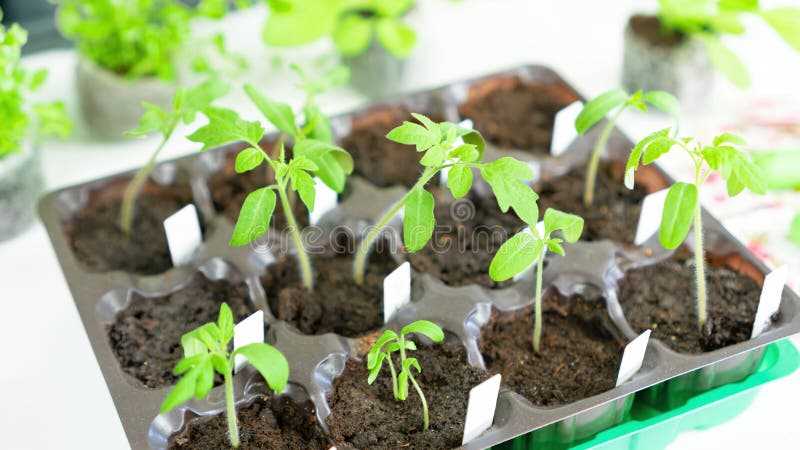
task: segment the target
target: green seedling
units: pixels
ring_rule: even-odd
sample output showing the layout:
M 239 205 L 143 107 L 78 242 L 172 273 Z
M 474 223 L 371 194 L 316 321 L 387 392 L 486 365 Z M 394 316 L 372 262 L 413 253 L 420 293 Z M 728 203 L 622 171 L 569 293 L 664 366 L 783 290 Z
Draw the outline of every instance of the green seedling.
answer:
M 215 77 L 192 88 L 178 88 L 174 96 L 171 110 L 167 111 L 156 105 L 146 102 L 142 104 L 145 111 L 141 117 L 137 128 L 128 132 L 129 136 L 140 137 L 156 133 L 161 135 L 160 143 L 153 152 L 147 162 L 135 175 L 125 189 L 120 214 L 120 227 L 126 235 L 130 235 L 134 216 L 135 204 L 147 180 L 155 167 L 158 156 L 181 123 L 188 125 L 192 123 L 199 112 L 209 107 L 213 102 L 227 93 L 229 89 L 228 85 Z
M 747 67 L 734 52 L 724 45 L 721 39 L 722 35 L 743 35 L 746 31 L 742 18 L 747 15 L 759 17 L 775 30 L 783 40 L 797 51 L 800 51 L 800 7 L 786 6 L 763 10 L 757 0 L 659 0 L 660 7 L 657 14 L 665 31 L 695 37 L 701 40 L 712 64 L 728 79 L 739 88 L 747 88 L 751 81 Z
M 416 46 L 417 38 L 416 32 L 403 21 L 403 17 L 415 4 L 415 0 L 356 0 L 340 1 L 294 0 L 290 2 L 270 2 L 271 13 L 264 31 L 264 39 L 269 45 L 282 46 L 294 46 L 309 43 L 328 35 L 332 36 L 334 44 L 341 55 L 347 57 L 353 57 L 363 54 L 375 40 L 392 55 L 398 58 L 407 58 Z
M 371 247 L 392 219 L 403 209 L 403 239 L 406 250 L 413 253 L 423 248 L 431 238 L 436 224 L 434 213 L 435 202 L 432 194 L 425 189 L 425 185 L 443 169 L 449 168 L 447 185 L 454 198 L 464 197 L 471 189 L 473 182 L 473 169 L 478 169 L 480 174 L 493 191 L 502 212 L 507 212 L 511 207 L 525 223 L 535 223 L 538 217 L 537 196 L 526 182 L 534 177 L 530 166 L 511 157 L 504 157 L 491 162 L 483 162 L 485 142 L 479 132 L 448 122 L 435 123 L 424 115 L 411 113 L 422 125 L 406 121 L 388 133 L 387 138 L 398 143 L 415 146 L 417 151 L 425 154 L 420 161 L 424 169 L 420 177 L 413 187 L 385 213 L 369 231 L 359 245 L 354 262 L 354 278 L 357 284 L 363 284 L 367 258 Z
M 47 78 L 47 70 L 41 70 L 30 72 L 21 66 L 21 50 L 27 41 L 27 32 L 17 24 L 7 26 L 0 24 L 0 125 L 0 159 L 22 150 L 25 139 L 31 134 L 38 137 L 51 136 L 66 137 L 72 132 L 72 123 L 62 102 L 42 103 L 29 103 L 26 97 L 40 88 Z M 3 16 L 2 8 L 0 9 L 0 20 Z
M 235 449 L 240 443 L 233 388 L 233 371 L 237 355 L 244 357 L 262 376 L 271 390 L 278 394 L 283 392 L 288 382 L 289 368 L 286 358 L 275 348 L 265 343 L 255 343 L 246 345 L 230 351 L 231 341 L 234 335 L 234 325 L 232 312 L 227 304 L 222 303 L 217 321 L 205 324 L 183 335 L 181 341 L 184 356 L 175 366 L 173 373 L 181 377 L 173 389 L 168 393 L 161 406 L 160 413 L 166 413 L 193 398 L 200 400 L 207 397 L 213 387 L 215 371 L 223 377 L 224 383 L 227 423 L 230 443 Z
M 441 343 L 444 339 L 444 331 L 437 325 L 427 320 L 418 320 L 402 328 L 399 334 L 392 330 L 386 330 L 376 341 L 371 348 L 367 356 L 367 368 L 369 372 L 368 383 L 373 385 L 386 361 L 389 368 L 392 379 L 393 394 L 395 399 L 399 401 L 405 401 L 408 396 L 408 384 L 411 383 L 420 398 L 423 412 L 423 428 L 426 432 L 429 427 L 429 413 L 426 398 L 419 384 L 413 374 L 414 369 L 418 375 L 423 370 L 416 358 L 407 356 L 407 351 L 413 351 L 417 350 L 416 344 L 408 336 L 414 333 L 425 336 L 435 343 Z M 400 372 L 398 373 L 392 360 L 394 352 L 399 354 L 399 364 Z
M 353 170 L 353 158 L 344 150 L 329 142 L 329 133 L 320 132 L 324 125 L 321 119 L 312 120 L 312 125 L 299 126 L 292 108 L 287 104 L 272 100 L 263 95 L 251 85 L 245 85 L 245 91 L 248 97 L 270 123 L 282 133 L 277 146 L 277 156 L 267 153 L 260 145 L 266 131 L 259 121 L 245 121 L 234 111 L 222 108 L 209 108 L 204 111 L 209 123 L 189 136 L 190 140 L 203 144 L 202 151 L 235 141 L 243 141 L 248 146 L 238 153 L 235 162 L 236 173 L 244 173 L 255 169 L 266 163 L 274 173 L 275 183 L 250 192 L 244 201 L 230 241 L 231 246 L 242 246 L 251 243 L 269 230 L 269 226 L 276 204 L 276 191 L 289 227 L 289 232 L 297 251 L 303 285 L 309 290 L 313 290 L 313 273 L 310 259 L 304 247 L 300 229 L 294 216 L 289 197 L 289 188 L 297 193 L 309 211 L 313 211 L 315 200 L 315 176 L 336 192 L 342 192 L 347 177 Z M 285 135 L 294 139 L 293 158 L 286 158 L 283 142 Z M 314 137 L 321 136 L 323 141 Z
M 543 263 L 548 250 L 556 254 L 564 256 L 563 242 L 573 243 L 578 240 L 583 230 L 584 220 L 579 216 L 548 208 L 544 216 L 544 229 L 542 235 L 538 230 L 535 222 L 528 222 L 529 228 L 518 233 L 504 243 L 500 248 L 490 264 L 489 273 L 491 278 L 496 281 L 505 281 L 528 269 L 532 264 L 536 263 L 536 279 L 534 303 L 534 313 L 533 348 L 536 353 L 540 353 L 540 346 L 542 331 L 542 281 Z M 554 232 L 560 232 L 561 237 L 553 237 Z
M 766 181 L 761 170 L 740 147 L 746 143 L 741 137 L 727 133 L 716 136 L 711 145 L 706 145 L 691 138 L 675 138 L 670 136 L 670 128 L 653 133 L 642 140 L 632 150 L 625 169 L 625 183 L 629 190 L 633 188 L 635 170 L 642 164 L 650 164 L 675 146 L 684 150 L 694 164 L 694 179 L 691 183 L 677 182 L 670 187 L 665 200 L 659 231 L 659 241 L 666 249 L 675 249 L 684 242 L 690 228 L 694 227 L 694 256 L 696 276 L 696 305 L 699 328 L 703 329 L 707 320 L 707 293 L 706 286 L 701 206 L 699 200 L 699 190 L 711 173 L 717 172 L 726 182 L 728 195 L 733 197 L 746 188 L 757 194 L 764 194 L 766 190 Z
M 612 89 L 589 101 L 584 107 L 576 119 L 575 127 L 578 134 L 583 135 L 613 111 L 613 115 L 606 122 L 595 144 L 587 166 L 583 202 L 586 207 L 590 207 L 593 203 L 594 193 L 598 168 L 601 157 L 606 151 L 607 143 L 619 117 L 630 106 L 646 112 L 649 105 L 676 117 L 679 113 L 679 102 L 673 95 L 663 91 L 640 91 L 630 94 L 621 89 Z

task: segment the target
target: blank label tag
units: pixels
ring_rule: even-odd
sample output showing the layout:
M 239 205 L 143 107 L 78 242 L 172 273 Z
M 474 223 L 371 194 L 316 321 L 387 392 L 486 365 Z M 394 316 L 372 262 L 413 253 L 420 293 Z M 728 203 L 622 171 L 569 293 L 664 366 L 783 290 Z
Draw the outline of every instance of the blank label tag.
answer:
M 322 182 L 319 178 L 315 178 L 315 193 L 314 210 L 309 213 L 309 220 L 312 225 L 316 225 L 325 214 L 336 207 L 338 202 L 338 194 L 332 189 Z
M 263 311 L 259 310 L 249 316 L 234 326 L 234 351 L 240 347 L 254 343 L 261 343 L 265 342 L 264 329 Z M 235 372 L 238 372 L 242 366 L 246 364 L 246 358 L 240 355 L 236 355 L 235 362 Z
M 411 268 L 409 262 L 404 262 L 384 279 L 384 290 L 383 311 L 384 323 L 387 323 L 400 308 L 409 303 L 411 292 Z
M 168 218 L 164 222 L 164 227 L 173 265 L 177 267 L 188 263 L 196 250 L 200 245 L 202 241 L 202 234 L 196 209 L 193 204 L 189 204 Z
M 579 136 L 575 127 L 575 121 L 583 108 L 583 103 L 580 101 L 576 101 L 561 110 L 555 115 L 552 133 L 550 152 L 552 156 L 558 156 L 565 152 L 571 143 Z
M 501 375 L 497 374 L 482 383 L 474 387 L 470 390 L 465 422 L 464 434 L 462 441 L 462 445 L 467 444 L 491 427 L 494 418 L 501 382 Z
M 440 170 L 439 175 L 439 181 L 442 186 L 446 185 L 450 168 L 451 167 L 447 167 Z M 469 119 L 465 119 L 458 124 L 463 128 L 473 129 L 473 122 Z M 459 138 L 454 144 L 454 148 L 464 144 L 463 138 Z
M 640 335 L 628 344 L 626 346 L 624 350 L 616 383 L 616 386 L 619 386 L 627 381 L 637 373 L 641 369 L 650 337 L 651 330 L 646 330 Z
M 640 245 L 652 237 L 658 230 L 660 226 L 664 205 L 669 189 L 667 188 L 647 195 L 643 200 L 638 224 L 634 241 L 634 245 Z
M 535 260 L 529 267 L 524 270 L 513 277 L 513 281 L 518 281 L 523 278 L 529 273 L 533 270 L 537 263 Z M 544 223 L 545 222 L 541 221 L 537 223 L 536 228 L 540 236 L 544 236 Z M 522 231 L 527 233 L 532 234 L 532 232 L 528 226 Z M 542 249 L 542 255 L 543 257 L 546 251 L 546 247 Z
M 788 266 L 784 265 L 774 270 L 765 277 L 759 302 L 752 330 L 751 339 L 758 337 L 761 334 L 770 326 L 772 316 L 778 311 L 780 307 L 783 289 L 787 280 L 788 274 Z

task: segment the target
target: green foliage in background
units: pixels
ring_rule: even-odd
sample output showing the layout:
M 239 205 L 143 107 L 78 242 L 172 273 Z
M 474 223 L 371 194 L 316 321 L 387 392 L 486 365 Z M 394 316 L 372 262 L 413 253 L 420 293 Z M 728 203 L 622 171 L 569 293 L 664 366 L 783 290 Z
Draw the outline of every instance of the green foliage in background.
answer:
M 264 32 L 264 39 L 269 45 L 284 46 L 291 46 L 307 44 L 330 34 L 339 53 L 346 57 L 354 57 L 363 53 L 369 48 L 373 41 L 377 41 L 384 49 L 397 58 L 404 58 L 410 55 L 416 44 L 417 36 L 415 31 L 403 21 L 403 17 L 415 4 L 415 0 L 286 0 L 279 2 L 270 2 L 271 13 Z
M 67 114 L 63 102 L 41 103 L 29 103 L 27 98 L 29 94 L 37 90 L 46 81 L 47 73 L 44 69 L 32 72 L 24 69 L 20 64 L 21 50 L 27 40 L 27 32 L 16 23 L 8 27 L 0 25 L 0 159 L 21 150 L 23 141 L 30 135 L 66 137 L 72 130 L 72 123 Z M 0 9 L 0 20 L 4 14 Z
M 720 35 L 743 35 L 746 31 L 742 18 L 746 13 L 760 17 L 779 34 L 782 39 L 800 53 L 800 7 L 781 7 L 770 9 L 762 9 L 758 0 L 659 0 L 659 18 L 666 29 L 686 35 L 696 36 L 702 41 L 714 66 L 735 85 L 743 89 L 750 85 L 750 77 L 747 67 L 736 54 L 722 43 Z

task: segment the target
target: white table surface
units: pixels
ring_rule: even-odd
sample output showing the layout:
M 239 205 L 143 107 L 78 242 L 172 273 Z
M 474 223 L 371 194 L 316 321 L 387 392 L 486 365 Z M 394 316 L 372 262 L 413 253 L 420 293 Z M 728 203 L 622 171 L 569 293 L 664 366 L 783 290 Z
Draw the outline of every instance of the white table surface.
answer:
M 129 446 L 43 226 L 37 222 L 24 235 L 0 245 L 0 298 L 3 308 L 0 336 L 5 343 L 0 372 L 0 434 L 6 449 L 123 449 Z M 412 59 L 406 89 L 418 89 L 535 61 L 552 66 L 586 95 L 592 96 L 618 84 L 622 50 L 622 28 L 630 13 L 651 7 L 651 1 L 595 1 L 467 0 L 461 1 L 421 0 L 412 20 L 421 32 L 420 47 Z M 684 433 L 669 448 L 674 450 L 743 449 L 749 448 L 796 449 L 800 440 L 800 429 L 796 422 L 800 392 L 800 373 L 764 387 L 752 407 L 731 422 L 708 431 Z M 749 93 L 739 92 L 720 82 L 708 110 L 689 115 L 684 129 L 702 132 L 714 127 L 716 117 L 757 94 L 783 99 L 800 97 L 800 58 L 767 29 L 754 20 L 748 40 L 730 44 L 752 64 L 754 87 Z M 44 162 L 48 191 L 143 164 L 153 140 L 96 143 L 81 129 L 69 142 L 46 144 Z M 75 55 L 70 51 L 53 51 L 26 57 L 28 66 L 50 68 L 51 76 L 41 97 L 65 99 L 72 111 L 76 111 L 73 83 Z M 236 34 L 230 37 L 233 48 L 249 51 L 258 61 L 268 61 L 277 52 L 264 49 L 257 37 L 265 13 L 258 9 L 228 19 Z M 271 71 L 266 64 L 255 64 L 247 78 L 260 82 L 273 96 L 299 101 L 286 71 Z M 365 99 L 347 88 L 324 97 L 322 106 L 333 114 L 364 103 Z M 623 117 L 622 126 L 633 137 L 641 137 L 664 119 L 631 115 Z M 165 152 L 164 158 L 185 154 L 197 149 L 179 136 Z M 306 58 L 315 55 L 329 46 L 322 44 L 298 52 Z M 242 101 L 241 95 L 233 95 L 224 102 L 233 107 Z M 767 219 L 754 215 L 755 226 Z

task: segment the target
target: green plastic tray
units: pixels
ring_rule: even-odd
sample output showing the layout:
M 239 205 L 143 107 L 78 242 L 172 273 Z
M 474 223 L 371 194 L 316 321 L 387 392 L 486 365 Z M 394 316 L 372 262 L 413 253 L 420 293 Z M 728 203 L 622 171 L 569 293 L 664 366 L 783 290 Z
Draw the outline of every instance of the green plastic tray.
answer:
M 635 400 L 630 415 L 630 419 L 623 423 L 598 434 L 590 440 L 569 448 L 575 450 L 662 450 L 681 433 L 688 430 L 704 430 L 721 424 L 739 415 L 752 403 L 760 386 L 791 374 L 800 366 L 800 355 L 795 347 L 787 339 L 768 346 L 761 363 L 756 372 L 742 381 L 721 386 L 692 397 L 682 406 L 668 410 L 659 410 L 642 401 Z M 558 448 L 538 440 L 535 432 L 492 448 L 499 450 L 549 450 Z

